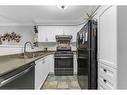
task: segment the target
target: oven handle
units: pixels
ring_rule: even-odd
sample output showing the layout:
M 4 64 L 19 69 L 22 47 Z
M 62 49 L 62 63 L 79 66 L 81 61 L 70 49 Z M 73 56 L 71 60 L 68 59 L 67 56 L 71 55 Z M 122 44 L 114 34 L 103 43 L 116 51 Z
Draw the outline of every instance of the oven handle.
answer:
M 0 83 L 0 87 L 10 82 L 19 77 L 23 75 L 29 71 L 30 71 L 30 69 L 35 65 L 33 65 L 23 71 L 9 78 L 4 80 L 1 82 Z
M 78 57 L 78 59 L 88 59 L 90 57 Z
M 74 58 L 72 57 L 54 57 L 59 59 L 60 58 Z

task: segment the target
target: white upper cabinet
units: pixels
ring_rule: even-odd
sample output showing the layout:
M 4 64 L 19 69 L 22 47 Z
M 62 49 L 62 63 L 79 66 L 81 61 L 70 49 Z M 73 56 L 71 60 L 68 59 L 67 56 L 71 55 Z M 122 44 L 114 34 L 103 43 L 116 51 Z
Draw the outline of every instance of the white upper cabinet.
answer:
M 116 66 L 116 40 L 117 34 L 116 36 L 117 32 L 117 22 L 116 18 L 117 20 L 116 7 L 114 6 L 110 6 L 112 7 L 108 7 L 99 17 L 99 32 L 100 30 L 99 35 L 99 55 L 100 53 L 99 58 L 99 59 L 102 63 L 102 61 L 106 64 L 111 66 L 115 68 Z
M 38 26 L 38 33 L 39 31 L 38 36 L 38 41 L 41 42 L 56 42 L 55 36 L 58 35 L 72 35 L 73 39 L 72 37 L 72 42 L 76 42 L 76 36 L 78 31 L 77 30 L 77 26 Z
M 76 42 L 76 38 L 78 30 L 77 32 L 77 26 L 64 26 L 63 29 L 63 33 L 66 35 L 72 35 L 72 40 L 70 41 L 75 42 Z
M 55 34 L 59 34 L 58 35 L 62 33 L 62 29 L 60 27 L 56 26 L 39 26 L 38 29 L 39 33 L 38 34 L 38 41 L 41 42 L 55 42 L 56 41 L 55 38 Z

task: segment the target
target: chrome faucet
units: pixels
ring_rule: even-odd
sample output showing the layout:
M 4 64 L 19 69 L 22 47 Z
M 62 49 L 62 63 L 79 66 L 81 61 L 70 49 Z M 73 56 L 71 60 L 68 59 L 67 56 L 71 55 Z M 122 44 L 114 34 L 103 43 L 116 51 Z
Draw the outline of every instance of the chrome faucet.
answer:
M 27 44 L 30 44 L 31 45 L 31 49 L 34 49 L 33 44 L 29 41 L 25 43 L 24 46 L 24 57 L 26 57 L 26 48 Z

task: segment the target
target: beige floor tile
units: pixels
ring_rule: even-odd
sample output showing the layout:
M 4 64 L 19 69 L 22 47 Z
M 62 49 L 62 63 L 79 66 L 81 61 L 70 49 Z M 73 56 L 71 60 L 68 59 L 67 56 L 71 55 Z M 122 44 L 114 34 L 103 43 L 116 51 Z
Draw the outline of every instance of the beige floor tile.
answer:
M 77 76 L 76 75 L 72 76 L 59 76 L 49 75 L 42 89 L 80 89 L 80 87 L 78 83 Z
M 42 89 L 46 89 L 47 85 L 48 82 L 46 81 L 43 86 L 43 87 L 40 88 Z
M 45 86 L 44 87 L 44 88 L 51 89 L 56 89 L 57 87 L 57 83 L 59 82 L 55 81 L 50 81 L 48 82 L 47 82 Z
M 71 87 L 71 88 L 75 88 L 80 89 L 78 82 L 79 81 L 71 81 L 71 85 L 70 83 Z
M 68 83 L 66 82 L 59 82 L 57 88 L 60 88 L 65 89 L 69 88 Z

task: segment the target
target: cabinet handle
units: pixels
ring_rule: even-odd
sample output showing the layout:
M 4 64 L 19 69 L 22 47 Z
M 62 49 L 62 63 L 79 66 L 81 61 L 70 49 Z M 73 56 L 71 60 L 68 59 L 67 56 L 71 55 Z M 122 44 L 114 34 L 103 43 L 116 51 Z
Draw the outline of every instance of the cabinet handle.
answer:
M 105 79 L 102 80 L 106 83 L 107 83 L 107 80 Z
M 105 72 L 107 72 L 107 70 L 105 69 L 102 70 Z

